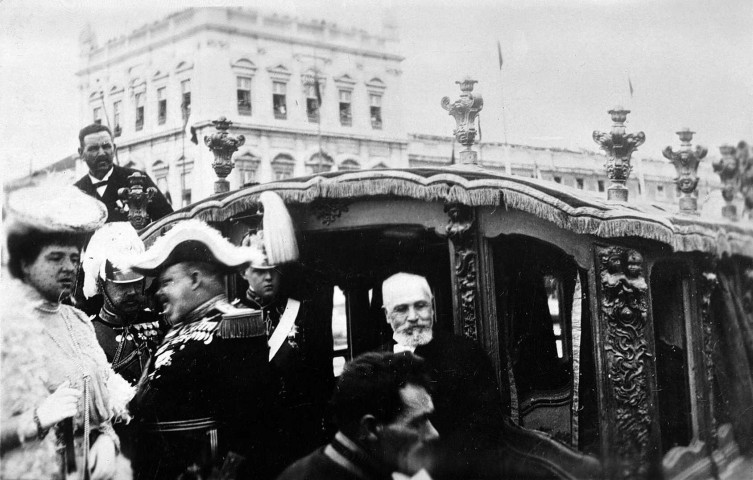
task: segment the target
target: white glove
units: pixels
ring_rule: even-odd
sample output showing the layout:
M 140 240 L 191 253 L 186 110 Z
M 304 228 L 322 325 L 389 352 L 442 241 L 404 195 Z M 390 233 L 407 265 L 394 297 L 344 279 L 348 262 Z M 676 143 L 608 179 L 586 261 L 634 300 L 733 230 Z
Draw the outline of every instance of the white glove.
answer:
M 51 427 L 64 419 L 72 417 L 77 413 L 78 400 L 80 396 L 80 392 L 70 387 L 69 381 L 65 381 L 49 396 L 38 406 L 36 412 L 41 428 L 45 430 Z

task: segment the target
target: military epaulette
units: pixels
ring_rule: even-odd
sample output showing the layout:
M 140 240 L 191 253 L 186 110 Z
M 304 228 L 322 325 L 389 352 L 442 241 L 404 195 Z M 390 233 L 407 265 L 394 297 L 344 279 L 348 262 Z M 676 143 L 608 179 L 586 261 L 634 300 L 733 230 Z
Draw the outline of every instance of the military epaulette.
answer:
M 224 339 L 251 338 L 266 336 L 266 331 L 261 311 L 247 308 L 237 308 L 228 304 L 222 305 L 222 318 L 219 325 L 217 336 Z

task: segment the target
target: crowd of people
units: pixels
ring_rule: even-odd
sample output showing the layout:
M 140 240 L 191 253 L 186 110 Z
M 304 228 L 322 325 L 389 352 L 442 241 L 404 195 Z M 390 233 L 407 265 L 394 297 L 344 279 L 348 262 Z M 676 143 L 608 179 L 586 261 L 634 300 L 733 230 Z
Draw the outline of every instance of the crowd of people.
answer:
M 499 391 L 490 361 L 473 341 L 438 330 L 431 286 L 423 276 L 398 271 L 382 284 L 385 318 L 395 334 L 391 343 L 351 360 L 336 382 L 332 369 L 332 331 L 321 327 L 316 305 L 286 283 L 287 268 L 299 259 L 293 226 L 282 200 L 272 192 L 263 193 L 264 223 L 236 245 L 201 220 L 182 220 L 147 248 L 128 222 L 118 192 L 133 171 L 112 164 L 116 146 L 107 127 L 92 124 L 80 132 L 81 156 L 90 170 L 75 186 L 60 186 L 56 192 L 33 187 L 12 192 L 6 204 L 7 259 L 11 278 L 4 281 L 2 331 L 2 405 L 0 477 L 7 479 L 270 479 L 472 478 L 499 474 L 495 454 L 503 424 Z M 227 298 L 226 277 L 238 273 L 250 287 L 236 299 Z M 148 209 L 153 221 L 171 212 L 169 203 L 160 194 Z

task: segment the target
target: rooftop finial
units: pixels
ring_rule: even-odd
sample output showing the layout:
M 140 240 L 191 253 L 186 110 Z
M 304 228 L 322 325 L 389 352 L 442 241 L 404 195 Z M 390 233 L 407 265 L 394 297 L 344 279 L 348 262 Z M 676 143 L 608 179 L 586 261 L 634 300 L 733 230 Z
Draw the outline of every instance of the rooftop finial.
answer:
M 608 177 L 611 183 L 607 190 L 607 200 L 628 201 L 628 190 L 625 185 L 632 169 L 631 162 L 632 153 L 645 142 L 645 135 L 642 131 L 634 134 L 626 134 L 625 122 L 629 111 L 620 106 L 616 106 L 609 111 L 613 124 L 610 132 L 593 131 L 593 139 L 608 155 L 605 165 Z
M 479 95 L 473 95 L 472 91 L 477 81 L 467 77 L 463 80 L 454 82 L 459 85 L 462 92 L 459 99 L 451 103 L 450 98 L 445 96 L 441 101 L 441 106 L 446 110 L 454 117 L 458 126 L 452 131 L 458 142 L 467 148 L 459 153 L 460 163 L 469 164 L 478 164 L 477 152 L 473 151 L 471 148 L 475 140 L 476 132 L 475 123 L 478 113 L 483 109 L 483 98 Z
M 679 203 L 679 208 L 681 213 L 692 214 L 697 214 L 697 199 L 696 190 L 699 180 L 697 172 L 700 161 L 707 155 L 707 148 L 698 145 L 693 151 L 691 143 L 694 133 L 689 128 L 685 128 L 675 133 L 680 137 L 681 145 L 679 150 L 674 151 L 671 146 L 667 146 L 662 152 L 665 158 L 671 161 L 677 172 L 677 176 L 675 182 L 680 192 Z

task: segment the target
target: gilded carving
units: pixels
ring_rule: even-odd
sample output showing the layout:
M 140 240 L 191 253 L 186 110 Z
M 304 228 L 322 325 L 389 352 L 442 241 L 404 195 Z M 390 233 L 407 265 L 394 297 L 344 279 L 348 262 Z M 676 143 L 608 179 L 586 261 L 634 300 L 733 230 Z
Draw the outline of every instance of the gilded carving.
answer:
M 716 162 L 712 163 L 713 171 L 718 174 L 722 183 L 722 195 L 726 203 L 722 208 L 722 215 L 731 220 L 737 220 L 737 209 L 733 202 L 734 201 L 740 176 L 739 165 L 739 160 L 736 155 L 736 148 L 730 145 L 723 145 L 719 147 L 722 157 Z
M 445 211 L 451 219 L 446 228 L 446 232 L 454 247 L 454 262 L 455 278 L 457 289 L 463 335 L 474 340 L 478 340 L 478 311 L 477 304 L 479 300 L 477 292 L 477 247 L 471 227 L 474 221 L 472 208 L 462 205 L 454 204 L 445 206 Z
M 128 177 L 129 187 L 118 189 L 118 197 L 128 206 L 120 210 L 128 213 L 128 220 L 136 230 L 140 230 L 146 227 L 150 223 L 151 219 L 147 212 L 147 209 L 157 191 L 155 187 L 149 187 L 145 188 L 146 181 L 146 177 L 137 171 Z
M 218 131 L 210 135 L 204 137 L 204 142 L 214 155 L 214 159 L 212 166 L 218 178 L 215 184 L 215 193 L 220 193 L 229 191 L 229 182 L 225 179 L 231 172 L 234 166 L 232 160 L 232 156 L 245 142 L 245 137 L 242 135 L 229 135 L 228 130 L 233 123 L 223 116 L 217 120 L 211 121 Z
M 631 158 L 634 151 L 645 142 L 645 134 L 641 132 L 627 134 L 625 124 L 627 115 L 631 111 L 618 106 L 608 111 L 613 122 L 610 132 L 593 131 L 593 139 L 607 154 L 607 159 L 605 165 L 608 177 L 611 183 L 607 190 L 608 200 L 628 201 L 628 190 L 625 185 L 632 170 Z
M 467 78 L 462 81 L 454 82 L 459 85 L 462 92 L 459 99 L 453 102 L 446 96 L 442 98 L 441 103 L 442 108 L 448 111 L 450 115 L 454 117 L 457 126 L 453 131 L 457 141 L 467 148 L 460 152 L 461 163 L 477 163 L 477 155 L 471 149 L 476 137 L 477 130 L 475 127 L 477 117 L 483 106 L 483 100 L 480 95 L 472 93 L 476 80 Z
M 676 170 L 677 174 L 675 182 L 680 192 L 679 204 L 680 212 L 684 213 L 697 214 L 697 196 L 695 192 L 699 181 L 697 172 L 700 161 L 705 157 L 708 151 L 706 147 L 698 146 L 694 149 L 690 146 L 694 133 L 688 127 L 683 130 L 676 132 L 681 141 L 681 146 L 679 150 L 674 151 L 671 146 L 667 146 L 662 152 L 664 157 L 671 161 Z
M 312 205 L 316 218 L 321 221 L 323 225 L 329 225 L 333 223 L 342 216 L 343 213 L 348 212 L 349 201 L 338 199 L 321 199 L 314 202 Z
M 643 257 L 638 251 L 614 247 L 598 249 L 597 253 L 600 263 L 601 296 L 600 307 L 606 329 L 606 356 L 610 391 L 613 396 L 616 424 L 614 428 L 615 450 L 620 459 L 618 476 L 625 478 L 646 475 L 650 460 L 649 455 L 651 420 L 649 413 L 649 389 L 647 376 L 650 370 L 650 355 L 646 338 L 647 286 L 643 272 Z

